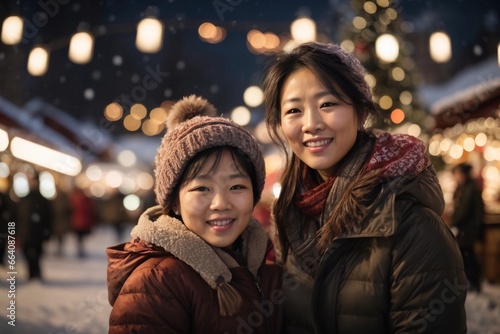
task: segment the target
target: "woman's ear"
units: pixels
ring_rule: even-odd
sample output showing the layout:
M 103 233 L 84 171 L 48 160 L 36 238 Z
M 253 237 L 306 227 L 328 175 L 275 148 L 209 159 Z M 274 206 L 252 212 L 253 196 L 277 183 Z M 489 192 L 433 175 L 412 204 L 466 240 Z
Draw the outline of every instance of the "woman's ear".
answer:
M 358 131 L 363 131 L 365 128 L 368 117 L 368 114 L 365 110 L 364 113 L 363 111 L 358 119 Z

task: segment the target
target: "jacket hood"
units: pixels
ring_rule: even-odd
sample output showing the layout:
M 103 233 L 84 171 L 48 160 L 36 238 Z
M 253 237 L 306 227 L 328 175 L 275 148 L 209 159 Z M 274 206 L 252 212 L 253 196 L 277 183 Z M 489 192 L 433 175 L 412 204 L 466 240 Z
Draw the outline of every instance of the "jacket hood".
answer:
M 444 213 L 445 203 L 441 186 L 437 177 L 434 167 L 430 166 L 415 178 L 401 188 L 400 192 L 397 195 L 405 194 L 415 199 L 419 203 L 435 212 L 439 217 Z
M 397 198 L 403 198 L 408 199 L 425 207 L 433 211 L 439 216 L 443 215 L 445 204 L 443 194 L 434 167 L 430 166 L 423 171 L 423 172 L 412 178 L 402 177 L 394 179 L 385 185 L 372 206 L 372 211 L 367 218 L 371 220 L 369 224 L 363 228 L 356 235 L 362 236 L 389 235 L 395 231 L 396 220 L 395 203 Z
M 154 257 L 160 257 L 168 255 L 163 249 L 149 245 L 139 240 L 136 242 L 130 242 L 107 248 L 106 253 L 108 259 L 107 276 L 108 298 L 111 305 L 113 305 L 123 285 L 132 272 L 139 266 L 147 260 Z
M 125 281 L 137 267 L 147 260 L 153 257 L 163 257 L 171 254 L 184 262 L 200 274 L 203 279 L 214 289 L 222 282 L 231 282 L 232 275 L 229 269 L 240 266 L 232 256 L 222 249 L 210 245 L 190 230 L 179 220 L 170 216 L 162 214 L 162 206 L 155 206 L 145 211 L 140 217 L 137 225 L 132 229 L 131 236 L 137 241 L 112 247 L 106 250 L 108 258 L 108 288 L 110 303 L 115 300 Z M 247 261 L 247 267 L 255 277 L 265 257 L 268 240 L 267 234 L 258 221 L 253 218 L 241 235 L 243 242 L 243 255 Z

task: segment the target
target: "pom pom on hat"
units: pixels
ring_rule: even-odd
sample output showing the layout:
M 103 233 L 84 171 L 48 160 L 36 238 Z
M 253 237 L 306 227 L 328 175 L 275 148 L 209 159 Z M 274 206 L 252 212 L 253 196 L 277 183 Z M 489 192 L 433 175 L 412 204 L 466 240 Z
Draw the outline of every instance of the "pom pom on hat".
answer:
M 256 178 L 256 191 L 259 195 L 259 200 L 265 181 L 265 166 L 263 154 L 257 142 L 247 130 L 227 118 L 221 117 L 214 117 L 217 111 L 208 101 L 195 95 L 191 95 L 182 99 L 172 106 L 168 114 L 166 123 L 168 131 L 163 138 L 155 160 L 155 189 L 156 199 L 166 213 L 172 208 L 167 208 L 167 198 L 172 194 L 180 179 L 185 168 L 194 156 L 200 152 L 213 147 L 228 146 L 235 147 L 244 153 L 250 160 L 255 170 Z
M 169 111 L 167 116 L 166 125 L 167 131 L 171 131 L 179 124 L 183 122 L 196 116 L 216 116 L 216 108 L 205 99 L 201 97 L 194 95 L 189 95 L 191 96 L 185 97 L 174 104 Z

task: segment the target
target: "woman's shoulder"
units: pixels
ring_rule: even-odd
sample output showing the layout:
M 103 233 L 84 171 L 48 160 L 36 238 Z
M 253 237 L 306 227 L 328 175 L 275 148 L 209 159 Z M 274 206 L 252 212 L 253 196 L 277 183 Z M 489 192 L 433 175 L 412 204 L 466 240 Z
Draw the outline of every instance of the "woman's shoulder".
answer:
M 395 200 L 395 211 L 399 234 L 401 234 L 410 232 L 411 233 L 419 232 L 424 233 L 438 232 L 448 234 L 449 228 L 439 215 L 432 209 L 422 204 L 411 199 L 404 198 Z
M 407 249 L 412 249 L 414 253 L 419 254 L 420 260 L 426 254 L 433 254 L 434 260 L 438 261 L 444 258 L 457 260 L 459 255 L 455 237 L 448 226 L 436 212 L 418 203 L 410 203 L 403 201 L 396 201 L 398 227 L 395 234 L 396 246 Z

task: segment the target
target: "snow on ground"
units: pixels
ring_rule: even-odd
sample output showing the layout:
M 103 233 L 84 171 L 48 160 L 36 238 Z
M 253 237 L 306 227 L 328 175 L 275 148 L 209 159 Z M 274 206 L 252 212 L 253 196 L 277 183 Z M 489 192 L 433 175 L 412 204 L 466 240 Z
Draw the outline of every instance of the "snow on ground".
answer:
M 112 229 L 102 225 L 86 240 L 87 258 L 79 259 L 76 254 L 76 240 L 71 234 L 67 237 L 62 257 L 56 255 L 56 244 L 52 241 L 47 244 L 45 257 L 42 263 L 44 281 L 27 281 L 25 262 L 20 251 L 17 252 L 15 298 L 8 298 L 7 267 L 0 267 L 0 333 L 7 334 L 14 333 L 25 334 L 29 333 L 46 334 L 107 334 L 109 313 L 111 309 L 107 301 L 105 248 L 128 239 L 129 229 L 125 234 L 125 240 L 119 240 Z M 500 334 L 500 285 L 493 285 L 485 283 L 481 294 L 469 293 L 466 303 L 469 333 L 474 334 Z M 8 307 L 10 300 L 15 300 L 15 328 L 7 323 L 12 320 L 7 317 L 9 313 Z
M 99 227 L 87 239 L 85 243 L 87 254 L 86 258 L 78 259 L 76 249 L 76 238 L 72 235 L 68 235 L 64 245 L 62 256 L 56 256 L 56 242 L 50 241 L 46 246 L 46 254 L 42 262 L 42 270 L 43 280 L 27 281 L 27 268 L 21 252 L 17 251 L 17 270 L 15 290 L 15 299 L 8 298 L 7 273 L 7 268 L 0 266 L 0 310 L 0 333 L 25 333 L 56 334 L 93 333 L 100 334 L 107 333 L 108 327 L 108 318 L 111 308 L 107 300 L 105 248 L 125 240 L 118 240 L 112 229 L 105 227 Z M 11 320 L 7 316 L 6 309 L 10 300 L 15 300 L 16 310 L 15 328 L 7 323 Z M 129 232 L 125 231 L 126 239 Z

